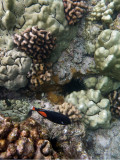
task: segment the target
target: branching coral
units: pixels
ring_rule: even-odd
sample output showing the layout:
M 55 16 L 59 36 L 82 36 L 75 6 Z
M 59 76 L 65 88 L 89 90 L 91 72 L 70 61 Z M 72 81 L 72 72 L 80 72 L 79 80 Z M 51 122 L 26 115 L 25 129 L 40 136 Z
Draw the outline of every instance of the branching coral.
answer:
M 110 108 L 110 104 L 108 99 L 102 98 L 102 96 L 99 90 L 95 90 L 91 89 L 87 91 L 82 90 L 78 92 L 74 92 L 69 95 L 66 97 L 66 101 L 69 103 L 71 103 L 76 106 L 77 106 L 80 111 L 82 115 L 82 120 L 89 128 L 94 129 L 101 128 L 105 128 L 110 126 L 111 115 L 109 110 Z
M 46 59 L 46 58 L 50 57 L 50 54 L 53 49 L 54 49 L 55 45 L 55 40 L 56 38 L 51 35 L 50 32 L 48 32 L 42 29 L 38 29 L 37 25 L 36 28 L 34 25 L 34 27 L 26 29 L 21 35 L 15 34 L 14 37 L 14 42 L 18 47 L 20 49 L 26 53 L 27 55 L 31 56 L 35 59 L 37 59 L 41 57 L 42 59 Z
M 55 107 L 55 111 L 61 112 L 62 114 L 66 115 L 73 121 L 80 121 L 81 117 L 82 118 L 80 114 L 80 111 L 74 106 L 73 105 L 66 102 L 65 102 L 61 105 L 59 105 Z
M 83 15 L 86 11 L 87 7 L 88 9 L 86 2 L 82 0 L 77 0 L 79 1 L 75 0 L 63 0 L 64 7 L 66 19 L 67 19 L 69 25 L 72 25 L 79 21 Z
M 19 124 L 20 123 L 14 123 L 8 118 L 4 118 L 4 117 L 0 115 L 0 158 L 5 159 L 28 159 L 36 159 L 34 158 L 42 159 L 46 158 L 49 159 L 58 158 L 57 153 L 53 150 L 51 145 L 49 141 L 46 139 L 47 131 L 43 130 L 42 127 L 31 118 L 30 118 L 23 122 Z

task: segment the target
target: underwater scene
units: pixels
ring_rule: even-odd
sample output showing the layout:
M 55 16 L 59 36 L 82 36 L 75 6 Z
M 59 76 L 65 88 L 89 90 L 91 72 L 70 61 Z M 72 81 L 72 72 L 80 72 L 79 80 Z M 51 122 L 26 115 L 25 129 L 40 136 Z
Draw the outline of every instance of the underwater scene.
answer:
M 60 160 L 64 159 L 93 160 L 120 160 L 120 69 L 120 0 L 0 0 L 0 160 L 9 159 Z

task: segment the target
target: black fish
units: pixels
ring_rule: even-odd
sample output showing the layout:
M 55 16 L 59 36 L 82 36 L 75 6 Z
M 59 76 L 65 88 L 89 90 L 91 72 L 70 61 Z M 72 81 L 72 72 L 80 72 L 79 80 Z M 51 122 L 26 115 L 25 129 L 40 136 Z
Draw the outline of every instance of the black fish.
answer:
M 49 120 L 55 123 L 62 124 L 62 125 L 66 125 L 71 124 L 71 122 L 69 118 L 67 116 L 57 112 L 51 111 L 48 110 L 35 108 L 33 105 L 32 108 L 29 112 L 28 115 L 30 116 L 32 113 L 32 111 L 37 111 L 40 115 Z

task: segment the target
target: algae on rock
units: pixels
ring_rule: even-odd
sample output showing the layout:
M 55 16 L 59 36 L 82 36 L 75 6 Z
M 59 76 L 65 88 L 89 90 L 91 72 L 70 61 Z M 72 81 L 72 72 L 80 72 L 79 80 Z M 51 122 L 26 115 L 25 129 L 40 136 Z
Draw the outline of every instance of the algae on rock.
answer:
M 17 99 L 15 100 L 16 99 L 10 100 L 12 99 L 8 99 L 6 100 L 0 100 L 0 113 L 4 115 L 6 117 L 12 117 L 10 118 L 14 121 L 22 121 L 26 119 L 29 111 L 30 110 L 29 106 L 30 107 L 29 101 L 27 100 L 22 99 L 22 100 Z

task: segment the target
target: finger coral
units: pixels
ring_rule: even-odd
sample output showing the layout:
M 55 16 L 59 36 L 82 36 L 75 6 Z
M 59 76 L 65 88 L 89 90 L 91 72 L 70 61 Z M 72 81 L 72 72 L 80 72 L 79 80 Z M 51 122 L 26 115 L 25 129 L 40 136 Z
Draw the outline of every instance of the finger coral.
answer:
M 26 53 L 27 55 L 31 56 L 35 59 L 38 59 L 38 56 L 42 58 L 42 59 L 46 59 L 46 58 L 50 57 L 50 54 L 52 50 L 53 50 L 55 46 L 55 42 L 56 38 L 51 35 L 50 32 L 46 32 L 48 31 L 41 29 L 37 29 L 39 28 L 34 26 L 31 28 L 29 28 L 24 31 L 21 35 L 15 34 L 14 37 L 14 42 L 18 47 L 20 49 Z
M 9 119 L 11 118 L 4 118 L 1 114 L 0 116 L 0 158 L 3 159 L 36 159 L 34 158 L 41 159 L 51 159 L 58 158 L 57 153 L 53 150 L 51 145 L 49 141 L 45 138 L 47 138 L 47 131 L 43 130 L 41 126 L 31 118 L 30 118 L 25 121 L 21 123 L 14 123 Z
M 66 102 L 65 102 L 61 105 L 59 105 L 55 107 L 55 111 L 61 112 L 62 114 L 66 115 L 73 121 L 80 121 L 80 120 L 82 117 L 79 110 L 73 105 Z
M 69 25 L 73 25 L 81 19 L 83 15 L 86 11 L 87 7 L 88 9 L 86 2 L 82 0 L 63 0 L 65 15 L 65 16 L 67 20 Z

